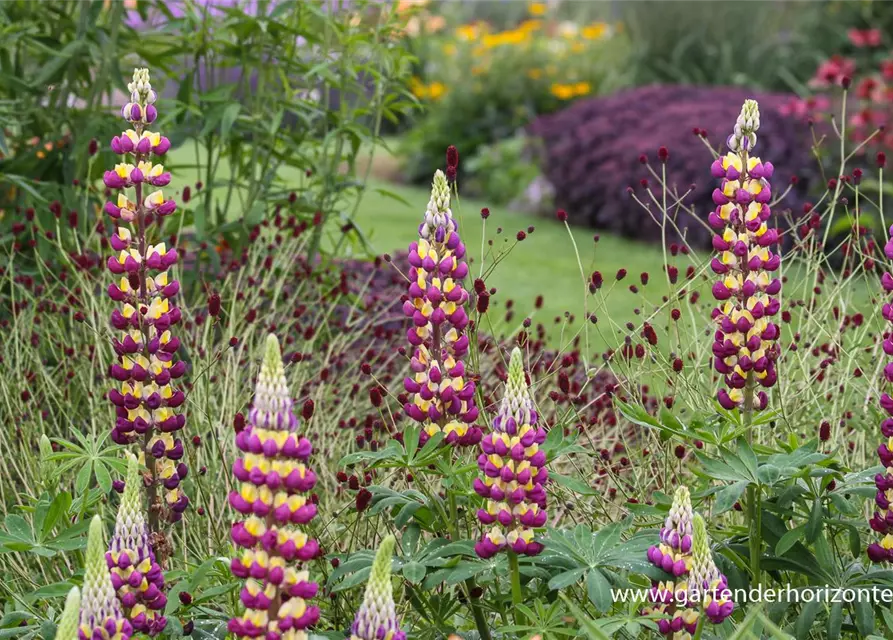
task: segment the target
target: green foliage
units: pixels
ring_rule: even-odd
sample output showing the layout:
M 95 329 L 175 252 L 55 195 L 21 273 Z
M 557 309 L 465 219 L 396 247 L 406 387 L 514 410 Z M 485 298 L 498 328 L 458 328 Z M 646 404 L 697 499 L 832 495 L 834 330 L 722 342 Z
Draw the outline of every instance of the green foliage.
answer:
M 476 154 L 467 161 L 466 166 L 471 179 L 468 187 L 470 191 L 489 202 L 496 204 L 508 204 L 523 194 L 540 173 L 536 160 L 535 141 L 520 134 L 479 148 Z M 539 205 L 537 212 L 544 211 L 551 206 L 550 198 L 546 197 L 534 204 Z

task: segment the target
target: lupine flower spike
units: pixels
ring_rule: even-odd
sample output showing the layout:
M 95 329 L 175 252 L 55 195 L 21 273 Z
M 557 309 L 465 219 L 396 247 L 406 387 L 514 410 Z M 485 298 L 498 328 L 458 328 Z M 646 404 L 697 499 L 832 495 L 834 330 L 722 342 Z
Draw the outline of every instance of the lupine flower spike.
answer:
M 381 542 L 375 557 L 369 579 L 364 594 L 364 598 L 351 627 L 351 640 L 406 640 L 406 634 L 399 629 L 391 579 L 391 566 L 395 543 L 394 537 L 390 535 Z
M 161 632 L 165 627 L 167 621 L 163 614 L 167 602 L 164 577 L 149 541 L 149 533 L 141 504 L 141 491 L 142 481 L 138 460 L 130 454 L 124 491 L 117 515 L 115 530 L 106 557 L 113 585 L 126 615 L 135 630 L 153 636 Z
M 73 587 L 68 593 L 64 609 L 57 626 L 57 630 L 55 636 L 56 640 L 78 640 L 78 631 L 81 599 L 80 592 L 77 587 Z
M 127 640 L 132 635 L 132 625 L 122 614 L 120 604 L 116 596 L 106 561 L 106 547 L 101 519 L 97 514 L 91 522 L 89 530 L 79 627 L 79 640 Z
M 717 400 L 728 410 L 741 406 L 746 410 L 763 410 L 769 399 L 764 391 L 755 391 L 756 383 L 766 388 L 773 386 L 777 378 L 775 364 L 778 354 L 776 341 L 779 336 L 779 327 L 770 320 L 779 310 L 780 304 L 776 296 L 781 288 L 781 281 L 771 274 L 779 268 L 781 258 L 769 249 L 778 242 L 778 231 L 767 226 L 770 216 L 772 164 L 751 155 L 757 141 L 756 133 L 760 125 L 758 104 L 752 100 L 746 100 L 728 142 L 729 153 L 713 162 L 711 170 L 713 176 L 722 179 L 721 186 L 712 192 L 716 208 L 708 217 L 709 224 L 718 232 L 713 238 L 713 246 L 719 253 L 711 262 L 712 270 L 722 278 L 711 289 L 719 304 L 711 314 L 717 326 L 713 348 L 715 370 L 724 376 L 726 387 L 718 391 Z
M 868 558 L 873 562 L 884 562 L 893 561 L 893 398 L 885 391 L 880 398 L 880 406 L 888 416 L 881 422 L 881 432 L 886 440 L 877 449 L 878 456 L 884 468 L 884 472 L 874 476 L 877 490 L 875 501 L 876 508 L 869 522 L 871 529 L 883 537 L 880 542 L 870 544 L 867 549 Z M 888 295 L 893 291 L 893 275 L 886 271 L 881 278 L 882 287 Z M 887 322 L 893 323 L 893 303 L 887 301 L 882 308 L 882 315 Z M 886 356 L 893 356 L 893 335 L 888 335 L 884 340 L 882 346 Z M 889 230 L 890 238 L 885 246 L 885 253 L 888 259 L 893 260 L 893 225 Z M 893 383 L 893 361 L 884 367 L 884 378 L 889 383 Z
M 436 433 L 443 433 L 446 443 L 470 446 L 481 442 L 482 431 L 473 424 L 479 413 L 474 400 L 475 384 L 468 378 L 463 358 L 468 350 L 469 340 L 465 332 L 469 319 L 465 308 L 469 294 L 462 288 L 462 280 L 468 275 L 468 266 L 465 261 L 465 247 L 459 236 L 458 225 L 450 209 L 450 188 L 444 173 L 438 169 L 434 177 L 432 191 L 423 222 L 419 226 L 419 240 L 409 246 L 410 282 L 403 312 L 412 319 L 412 326 L 408 331 L 408 340 L 414 349 L 411 361 L 412 377 L 405 378 L 404 385 L 411 398 L 404 406 L 406 414 L 424 426 L 420 437 L 423 442 Z
M 727 577 L 719 571 L 714 562 L 704 519 L 696 513 L 693 520 L 693 532 L 692 539 L 693 555 L 691 572 L 688 583 L 690 593 L 698 599 L 694 604 L 700 603 L 700 608 L 710 622 L 714 624 L 721 624 L 734 611 L 734 604 L 729 597 Z
M 149 193 L 150 187 L 166 187 L 171 177 L 156 160 L 170 148 L 168 139 L 148 129 L 157 117 L 155 92 L 150 85 L 148 69 L 136 69 L 129 85 L 130 101 L 122 110 L 122 117 L 133 126 L 111 140 L 111 149 L 124 160 L 103 176 L 109 190 L 120 190 L 116 200 L 105 204 L 105 212 L 121 225 L 111 239 L 111 245 L 118 253 L 107 260 L 108 269 L 120 279 L 108 286 L 108 295 L 121 306 L 111 314 L 111 325 L 121 333 L 112 343 L 119 360 L 111 367 L 110 375 L 121 384 L 109 391 L 109 398 L 116 408 L 117 419 L 111 437 L 119 445 L 140 441 L 149 471 L 149 526 L 152 533 L 157 532 L 160 518 L 174 523 L 180 519 L 189 501 L 180 487 L 188 469 L 181 460 L 184 452 L 182 442 L 173 435 L 184 427 L 185 417 L 175 411 L 184 402 L 185 394 L 171 385 L 186 372 L 186 362 L 173 360 L 181 342 L 171 332 L 171 327 L 180 321 L 181 312 L 171 301 L 179 291 L 179 282 L 170 278 L 168 270 L 178 261 L 176 249 L 148 242 L 147 229 L 175 210 L 175 201 L 165 198 L 160 188 Z M 135 200 L 130 200 L 125 192 L 132 187 Z
M 676 598 L 688 592 L 687 578 L 692 566 L 692 524 L 693 514 L 689 491 L 683 485 L 676 490 L 671 508 L 664 525 L 660 532 L 660 543 L 648 548 L 647 557 L 652 564 L 674 577 L 673 581 L 654 581 L 650 593 L 650 600 L 652 604 L 644 609 L 644 615 L 661 614 L 665 616 L 656 621 L 660 633 L 674 640 L 687 640 L 689 634 L 694 633 L 697 627 L 698 611 L 688 606 L 688 597 Z
M 236 445 L 244 455 L 233 464 L 233 472 L 240 485 L 230 496 L 230 505 L 247 519 L 232 525 L 232 539 L 242 550 L 231 562 L 232 573 L 245 581 L 240 597 L 247 610 L 241 617 L 230 620 L 228 630 L 239 638 L 264 637 L 271 640 L 306 640 L 308 636 L 305 630 L 319 620 L 320 609 L 307 603 L 316 596 L 318 588 L 301 565 L 317 555 L 320 546 L 301 529 L 316 515 L 316 508 L 307 495 L 316 483 L 316 476 L 306 463 L 313 450 L 310 441 L 296 433 L 298 422 L 288 388 L 279 343 L 274 335 L 269 335 L 247 426 L 236 436 Z
M 475 479 L 474 490 L 487 500 L 485 508 L 478 510 L 478 518 L 483 525 L 492 527 L 475 546 L 476 553 L 482 558 L 489 558 L 504 549 L 532 556 L 542 552 L 542 543 L 534 541 L 534 529 L 544 526 L 546 519 L 546 494 L 543 486 L 548 478 L 545 453 L 538 448 L 545 440 L 547 434 L 543 426 L 537 426 L 538 417 L 529 393 L 521 350 L 516 347 L 511 354 L 506 391 L 493 425 L 493 431 L 482 439 L 478 466 L 485 477 Z

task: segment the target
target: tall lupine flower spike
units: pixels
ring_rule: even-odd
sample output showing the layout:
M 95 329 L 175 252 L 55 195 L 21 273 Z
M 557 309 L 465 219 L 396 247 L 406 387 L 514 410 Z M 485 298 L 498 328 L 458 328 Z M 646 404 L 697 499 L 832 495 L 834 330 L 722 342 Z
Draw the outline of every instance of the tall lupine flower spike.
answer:
M 167 621 L 163 614 L 167 602 L 164 577 L 150 543 L 148 530 L 141 503 L 141 491 L 142 481 L 138 459 L 130 454 L 124 492 L 118 511 L 115 529 L 106 557 L 113 585 L 126 615 L 135 630 L 153 636 L 161 632 L 165 627 Z
M 867 549 L 868 558 L 873 562 L 884 562 L 893 561 L 893 398 L 885 391 L 880 398 L 880 406 L 888 414 L 881 424 L 881 432 L 886 440 L 878 447 L 877 452 L 884 469 L 883 473 L 877 474 L 875 480 L 877 491 L 875 499 L 876 508 L 869 522 L 871 528 L 883 537 L 880 542 L 870 544 Z M 893 275 L 886 271 L 882 277 L 881 283 L 884 290 L 888 295 L 893 291 Z M 893 225 L 889 230 L 890 237 L 884 248 L 887 259 L 893 260 Z M 888 302 L 883 305 L 882 314 L 887 322 L 893 323 L 893 303 Z M 886 355 L 893 357 L 893 333 L 884 339 L 882 346 Z M 884 377 L 888 383 L 893 383 L 893 361 L 884 367 Z
M 712 624 L 721 624 L 734 611 L 734 604 L 729 597 L 727 577 L 719 571 L 714 562 L 704 519 L 698 514 L 694 514 L 692 544 L 693 551 L 692 566 L 688 584 L 690 592 L 700 604 L 701 610 Z
M 189 501 L 179 486 L 187 474 L 182 441 L 173 435 L 184 427 L 185 417 L 175 412 L 185 400 L 184 393 L 171 385 L 186 372 L 185 361 L 173 362 L 180 343 L 170 330 L 181 318 L 180 310 L 170 302 L 179 291 L 179 283 L 169 277 L 168 271 L 178 260 L 177 250 L 161 244 L 148 244 L 147 228 L 175 210 L 175 202 L 165 198 L 160 189 L 145 193 L 149 186 L 162 187 L 170 183 L 170 174 L 154 161 L 171 147 L 168 139 L 146 128 L 156 119 L 155 93 L 151 86 L 148 69 L 136 69 L 129 85 L 130 101 L 122 110 L 122 116 L 134 127 L 111 139 L 111 149 L 125 160 L 104 174 L 104 182 L 109 189 L 121 190 L 116 201 L 105 204 L 105 210 L 114 220 L 132 225 L 119 226 L 110 243 L 118 253 L 107 260 L 108 270 L 121 278 L 108 286 L 108 295 L 121 306 L 111 314 L 111 325 L 122 333 L 112 343 L 119 360 L 111 367 L 110 374 L 121 385 L 109 391 L 109 398 L 116 408 L 117 418 L 111 437 L 119 445 L 139 441 L 149 474 L 149 527 L 152 534 L 159 533 L 159 520 L 179 521 Z M 123 191 L 133 188 L 134 200 L 130 200 Z
M 662 614 L 666 617 L 656 620 L 660 633 L 674 640 L 678 640 L 683 637 L 675 634 L 690 634 L 695 632 L 698 619 L 698 612 L 689 606 L 688 599 L 685 595 L 688 591 L 687 577 L 692 566 L 692 524 L 693 514 L 689 491 L 686 487 L 682 486 L 676 490 L 671 508 L 659 535 L 660 541 L 658 545 L 651 546 L 647 552 L 647 558 L 652 564 L 673 576 L 674 581 L 653 581 L 650 593 L 650 600 L 652 604 L 644 609 L 644 615 Z
M 474 400 L 475 384 L 467 376 L 463 358 L 468 351 L 469 339 L 464 332 L 469 320 L 465 307 L 469 294 L 462 288 L 462 280 L 468 275 L 468 266 L 465 261 L 465 247 L 459 236 L 458 225 L 450 209 L 450 188 L 444 173 L 438 169 L 434 176 L 432 191 L 423 222 L 419 226 L 419 240 L 409 246 L 410 282 L 403 312 L 412 319 L 412 326 L 408 331 L 408 340 L 414 348 L 411 364 L 412 376 L 405 379 L 404 388 L 412 397 L 404 406 L 406 414 L 424 426 L 420 437 L 423 442 L 436 433 L 443 433 L 446 443 L 468 446 L 480 443 L 482 431 L 473 424 L 479 413 Z
M 395 543 L 394 536 L 390 535 L 381 542 L 375 557 L 369 579 L 364 594 L 364 598 L 351 627 L 351 640 L 406 640 L 406 634 L 399 629 L 391 579 L 391 566 Z
M 132 635 L 132 627 L 129 621 L 123 616 L 107 566 L 105 553 L 106 549 L 103 528 L 101 519 L 97 514 L 91 522 L 89 529 L 78 636 L 80 640 L 127 640 Z
M 316 483 L 316 476 L 306 463 L 313 450 L 310 441 L 297 434 L 298 420 L 294 413 L 277 338 L 272 334 L 267 337 L 265 353 L 247 426 L 236 436 L 236 445 L 244 455 L 233 463 L 233 473 L 240 484 L 239 490 L 231 493 L 229 500 L 232 507 L 246 518 L 232 526 L 232 540 L 243 550 L 230 562 L 233 575 L 246 580 L 240 596 L 246 610 L 242 616 L 230 620 L 228 628 L 237 638 L 255 638 L 263 636 L 269 640 L 305 640 L 309 637 L 305 630 L 318 621 L 320 613 L 318 606 L 310 606 L 306 600 L 315 598 L 318 588 L 301 565 L 318 555 L 319 545 L 301 529 L 316 515 L 316 508 L 307 495 Z
M 55 636 L 56 640 L 77 640 L 80 611 L 81 598 L 79 588 L 73 587 L 68 593 L 64 609 L 57 626 L 57 630 Z
M 493 424 L 493 431 L 482 439 L 478 466 L 485 477 L 474 480 L 474 490 L 487 500 L 485 507 L 478 511 L 478 518 L 483 525 L 492 527 L 475 546 L 476 553 L 482 558 L 488 558 L 505 549 L 521 554 L 534 556 L 544 549 L 541 543 L 534 541 L 534 529 L 545 525 L 546 517 L 546 495 L 543 484 L 548 480 L 545 452 L 539 449 L 548 434 L 542 426 L 537 426 L 538 417 L 529 393 L 521 350 L 516 347 L 511 354 L 506 391 Z
M 719 304 L 712 313 L 717 329 L 713 346 L 715 370 L 723 375 L 727 388 L 720 389 L 717 395 L 718 402 L 727 410 L 742 406 L 746 410 L 763 410 L 769 399 L 764 391 L 755 392 L 755 383 L 767 388 L 775 384 L 777 378 L 775 363 L 778 356 L 777 343 L 780 328 L 770 320 L 781 308 L 777 296 L 782 282 L 771 274 L 780 266 L 780 256 L 769 250 L 778 240 L 778 231 L 767 226 L 770 215 L 771 187 L 769 182 L 774 170 L 773 165 L 750 155 L 756 143 L 756 132 L 759 128 L 759 111 L 756 101 L 747 100 L 736 123 L 734 132 L 728 139 L 729 153 L 715 161 L 711 168 L 712 176 L 722 179 L 720 188 L 714 189 L 713 198 L 716 208 L 708 217 L 709 224 L 719 232 L 713 238 L 713 246 L 720 254 L 711 261 L 711 269 L 722 278 L 711 289 Z

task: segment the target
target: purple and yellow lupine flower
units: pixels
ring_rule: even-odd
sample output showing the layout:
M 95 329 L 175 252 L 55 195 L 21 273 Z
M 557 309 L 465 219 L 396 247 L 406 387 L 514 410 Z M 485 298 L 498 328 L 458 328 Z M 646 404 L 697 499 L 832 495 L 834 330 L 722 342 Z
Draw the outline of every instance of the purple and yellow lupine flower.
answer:
M 114 220 L 133 224 L 133 229 L 120 225 L 111 239 L 111 245 L 118 253 L 107 260 L 108 270 L 121 278 L 107 287 L 109 296 L 121 306 L 111 314 L 111 325 L 120 332 L 113 345 L 119 360 L 111 367 L 110 374 L 121 385 L 109 391 L 109 398 L 116 408 L 117 419 L 111 437 L 119 445 L 140 441 L 151 478 L 150 527 L 155 531 L 159 515 L 171 522 L 179 521 L 189 501 L 179 485 L 187 474 L 182 441 L 174 435 L 185 425 L 185 416 L 176 412 L 185 400 L 185 394 L 171 385 L 186 372 L 186 362 L 173 360 L 181 342 L 171 332 L 171 327 L 179 322 L 182 313 L 171 301 L 179 290 L 179 283 L 170 277 L 168 270 L 178 261 L 177 249 L 147 242 L 147 228 L 176 209 L 174 201 L 165 198 L 160 188 L 147 194 L 149 187 L 165 186 L 171 177 L 156 161 L 170 146 L 168 139 L 146 128 L 158 117 L 154 104 L 156 95 L 151 86 L 148 69 L 136 69 L 128 86 L 131 92 L 130 101 L 122 110 L 123 117 L 133 126 L 112 140 L 111 148 L 125 159 L 104 175 L 104 183 L 111 189 L 133 189 L 134 201 L 123 192 L 105 205 L 105 210 Z M 155 496 L 160 487 L 163 496 Z
M 469 342 L 465 329 L 470 320 L 465 309 L 469 294 L 462 288 L 462 281 L 468 274 L 464 245 L 459 236 L 458 225 L 450 209 L 450 188 L 444 173 L 438 169 L 434 176 L 432 191 L 423 222 L 419 226 L 419 240 L 409 246 L 410 282 L 403 312 L 412 319 L 412 326 L 408 331 L 408 340 L 414 349 L 411 361 L 412 376 L 404 380 L 405 389 L 413 397 L 403 406 L 407 415 L 423 425 L 421 440 L 425 441 L 436 433 L 443 433 L 446 443 L 471 446 L 479 443 L 483 432 L 474 425 L 479 413 L 474 400 L 475 384 L 469 378 L 463 358 L 467 354 Z
M 745 410 L 763 410 L 769 399 L 764 391 L 755 392 L 755 383 L 767 388 L 776 382 L 777 341 L 780 328 L 770 320 L 779 310 L 780 304 L 776 296 L 781 288 L 781 281 L 771 275 L 780 266 L 780 257 L 769 249 L 778 241 L 778 231 L 767 226 L 770 215 L 772 164 L 750 154 L 756 144 L 756 132 L 760 126 L 758 104 L 752 100 L 746 100 L 736 123 L 734 132 L 728 139 L 729 153 L 715 161 L 711 168 L 713 176 L 722 179 L 721 186 L 713 191 L 713 200 L 717 207 L 708 217 L 709 224 L 719 232 L 713 237 L 713 246 L 720 254 L 711 261 L 712 270 L 723 278 L 712 287 L 713 295 L 720 303 L 713 311 L 712 316 L 717 325 L 713 347 L 715 370 L 724 376 L 726 386 L 717 393 L 717 400 L 728 410 L 744 405 Z
M 240 595 L 246 610 L 243 616 L 229 620 L 229 631 L 239 638 L 264 638 L 279 640 L 307 640 L 306 629 L 318 621 L 320 609 L 306 602 L 316 596 L 318 585 L 311 581 L 302 564 L 318 555 L 319 545 L 301 528 L 316 516 L 316 507 L 310 500 L 309 493 L 316 481 L 315 473 L 306 465 L 312 450 L 311 442 L 296 433 L 298 425 L 288 387 L 278 340 L 272 334 L 267 337 L 265 353 L 247 426 L 236 436 L 236 445 L 244 455 L 233 464 L 233 473 L 240 484 L 238 490 L 231 493 L 229 500 L 232 507 L 246 518 L 232 526 L 232 539 L 242 550 L 231 562 L 232 574 L 246 581 Z
M 695 514 L 693 520 L 692 549 L 693 554 L 691 571 L 688 582 L 689 590 L 696 602 L 700 604 L 700 610 L 712 624 L 720 624 L 733 612 L 735 604 L 731 601 L 726 576 L 719 571 L 714 562 L 705 523 L 703 519 L 699 514 Z
M 395 543 L 395 536 L 389 535 L 381 543 L 375 557 L 369 579 L 365 591 L 363 601 L 352 624 L 350 640 L 405 640 L 407 636 L 400 628 L 395 605 L 391 580 L 391 566 Z
M 78 640 L 79 628 L 79 622 L 81 598 L 79 589 L 76 587 L 72 587 L 67 596 L 63 612 L 58 623 L 55 638 L 58 640 Z
M 878 456 L 884 468 L 884 472 L 876 475 L 875 480 L 877 491 L 875 499 L 876 510 L 869 522 L 871 529 L 884 536 L 880 542 L 870 544 L 867 549 L 868 558 L 873 562 L 884 562 L 893 561 L 893 398 L 885 391 L 880 398 L 880 406 L 888 414 L 881 424 L 881 432 L 886 440 L 877 449 Z M 887 294 L 893 291 L 893 275 L 886 271 L 882 277 L 881 284 Z M 882 315 L 887 322 L 893 323 L 893 303 L 887 302 L 882 306 Z M 887 336 L 882 343 L 883 352 L 888 356 L 893 356 L 893 336 Z M 893 260 L 893 225 L 889 230 L 890 237 L 884 250 L 888 259 Z M 893 361 L 884 367 L 884 378 L 889 383 L 893 383 Z
M 662 614 L 664 617 L 656 621 L 660 633 L 674 640 L 687 640 L 697 627 L 698 615 L 697 610 L 689 606 L 687 595 L 688 591 L 688 576 L 692 566 L 692 529 L 693 514 L 689 491 L 686 487 L 682 486 L 676 490 L 671 508 L 664 525 L 660 532 L 660 543 L 648 548 L 647 557 L 652 564 L 674 577 L 673 581 L 654 581 L 650 593 L 651 605 L 642 610 L 645 615 Z
M 544 485 L 548 478 L 545 453 L 539 447 L 548 435 L 542 426 L 537 426 L 538 417 L 530 396 L 521 351 L 516 346 L 511 355 L 505 395 L 493 423 L 493 431 L 482 439 L 478 465 L 484 476 L 474 481 L 474 491 L 487 500 L 485 507 L 479 510 L 477 515 L 483 525 L 492 527 L 475 546 L 476 553 L 482 558 L 488 558 L 505 549 L 532 556 L 542 552 L 542 544 L 534 540 L 534 529 L 544 526 L 546 519 L 546 496 Z
M 149 532 L 141 504 L 141 487 L 142 481 L 138 460 L 130 454 L 124 491 L 117 515 L 115 530 L 106 557 L 111 579 L 124 612 L 136 631 L 155 636 L 165 628 L 167 621 L 163 614 L 167 601 L 164 577 L 149 541 Z
M 90 523 L 86 556 L 85 574 L 82 592 L 78 635 L 80 640 L 127 640 L 132 634 L 132 625 L 123 614 L 114 589 L 106 561 L 106 548 L 101 518 L 97 514 Z

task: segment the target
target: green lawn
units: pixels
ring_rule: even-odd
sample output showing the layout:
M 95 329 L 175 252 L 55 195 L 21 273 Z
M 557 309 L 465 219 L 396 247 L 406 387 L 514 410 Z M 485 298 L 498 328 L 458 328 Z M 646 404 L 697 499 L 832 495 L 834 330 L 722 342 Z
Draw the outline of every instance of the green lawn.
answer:
M 500 207 L 490 207 L 490 215 L 484 226 L 479 212 L 487 203 L 461 198 L 453 203 L 453 212 L 460 222 L 460 230 L 472 261 L 471 272 L 476 278 L 480 271 L 482 234 L 494 243 L 492 248 L 485 244 L 484 270 L 492 266 L 494 259 L 516 243 L 516 234 L 533 226 L 535 231 L 509 253 L 486 279 L 487 285 L 498 290 L 491 300 L 490 326 L 484 329 L 498 332 L 516 330 L 527 315 L 544 324 L 553 344 L 561 343 L 562 326 L 554 323 L 555 318 L 569 312 L 575 315 L 577 328 L 583 317 L 584 286 L 572 242 L 565 226 L 556 220 L 516 213 Z M 634 309 L 643 303 L 642 296 L 627 291 L 629 284 L 639 284 L 639 274 L 649 272 L 652 284 L 641 288 L 648 300 L 658 302 L 666 290 L 661 251 L 658 246 L 642 244 L 602 233 L 598 243 L 593 242 L 593 230 L 576 228 L 573 232 L 586 278 L 594 270 L 602 271 L 606 290 L 610 287 L 619 268 L 625 268 L 630 275 L 616 287 L 609 298 L 611 318 L 620 323 L 635 319 Z M 406 248 L 415 237 L 429 197 L 427 188 L 393 184 L 371 180 L 358 208 L 355 223 L 368 239 L 375 253 L 395 252 Z M 171 152 L 169 161 L 174 174 L 174 185 L 191 184 L 199 178 L 195 169 L 195 150 L 190 143 Z M 610 342 L 616 347 L 616 341 L 603 339 L 592 333 L 592 349 L 602 349 Z M 508 325 L 504 322 L 506 302 L 514 300 L 514 317 Z M 299 177 L 286 170 L 281 174 L 286 183 L 297 183 Z M 538 311 L 533 304 L 539 295 L 543 295 L 543 306 Z M 589 308 L 604 319 L 607 310 Z M 608 323 L 599 323 L 600 331 L 608 330 Z M 220 166 L 221 175 L 227 175 L 225 166 Z M 399 199 L 385 195 L 385 191 L 395 194 Z

